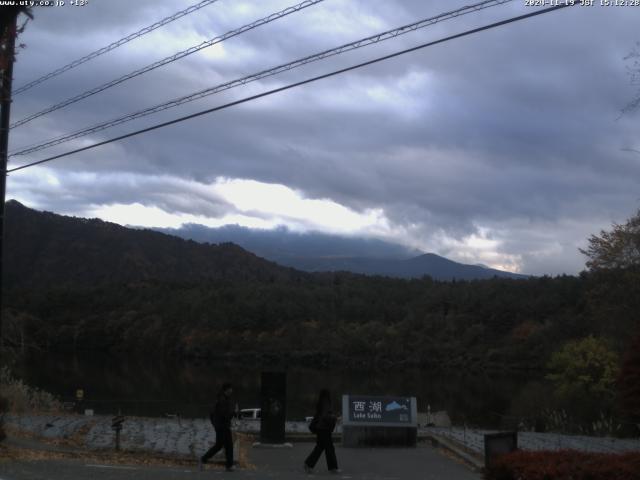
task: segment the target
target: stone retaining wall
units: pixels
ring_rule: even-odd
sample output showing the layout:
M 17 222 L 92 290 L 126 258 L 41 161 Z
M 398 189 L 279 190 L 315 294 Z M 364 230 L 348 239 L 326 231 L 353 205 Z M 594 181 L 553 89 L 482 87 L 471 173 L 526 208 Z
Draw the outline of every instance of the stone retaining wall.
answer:
M 215 441 L 215 431 L 208 420 L 200 419 L 126 417 L 121 434 L 121 447 L 126 450 L 151 452 L 159 454 L 189 456 L 202 455 Z M 111 427 L 112 416 L 52 415 L 18 415 L 6 414 L 5 424 L 8 428 L 30 433 L 40 437 L 51 439 L 73 439 L 77 444 L 90 449 L 108 449 L 114 447 L 115 435 Z M 519 448 L 530 450 L 547 450 L 574 449 L 583 451 L 619 453 L 629 451 L 640 451 L 640 439 L 620 439 L 605 437 L 574 436 L 549 433 L 519 432 L 518 437 Z M 496 431 L 468 429 L 456 427 L 446 428 L 428 427 L 419 429 L 419 436 L 434 435 L 446 438 L 464 446 L 480 454 L 484 453 L 484 434 Z M 241 421 L 235 423 L 233 429 L 240 432 L 259 433 L 260 421 Z M 286 424 L 286 432 L 290 434 L 309 434 L 307 422 L 288 422 Z M 341 424 L 336 427 L 336 433 L 341 434 Z
M 597 437 L 565 435 L 550 433 L 518 432 L 518 447 L 524 450 L 551 450 L 572 449 L 589 452 L 620 453 L 631 451 L 640 451 L 640 439 L 620 439 L 609 437 Z M 432 434 L 452 440 L 480 454 L 484 455 L 484 434 L 495 433 L 497 431 L 466 429 L 457 427 L 447 428 L 431 428 L 420 429 L 420 433 Z
M 143 451 L 171 455 L 202 455 L 215 441 L 215 431 L 207 419 L 174 419 L 127 417 L 120 434 L 120 444 L 122 449 L 134 451 Z M 102 449 L 115 448 L 115 434 L 111 426 L 112 416 L 80 416 L 66 415 L 62 416 L 46 415 L 5 415 L 5 423 L 7 427 L 30 433 L 40 437 L 52 439 L 73 439 L 85 448 L 94 449 Z

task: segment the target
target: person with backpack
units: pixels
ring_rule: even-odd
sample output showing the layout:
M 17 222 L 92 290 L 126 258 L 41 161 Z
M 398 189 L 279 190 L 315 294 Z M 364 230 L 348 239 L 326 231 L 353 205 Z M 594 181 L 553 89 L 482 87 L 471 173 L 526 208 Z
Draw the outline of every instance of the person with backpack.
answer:
M 216 442 L 199 460 L 199 469 L 202 470 L 205 463 L 223 448 L 225 449 L 226 461 L 226 471 L 233 471 L 234 460 L 233 457 L 233 441 L 231 431 L 231 421 L 234 415 L 234 406 L 232 402 L 231 395 L 233 391 L 231 383 L 224 383 L 218 395 L 214 409 L 210 414 L 210 420 L 215 429 L 216 435 Z
M 316 435 L 316 445 L 304 462 L 304 471 L 311 474 L 316 464 L 323 452 L 325 453 L 328 470 L 332 473 L 339 473 L 338 465 L 332 437 L 337 421 L 337 417 L 332 410 L 330 392 L 326 389 L 322 389 L 319 394 L 315 415 L 309 425 L 310 431 Z

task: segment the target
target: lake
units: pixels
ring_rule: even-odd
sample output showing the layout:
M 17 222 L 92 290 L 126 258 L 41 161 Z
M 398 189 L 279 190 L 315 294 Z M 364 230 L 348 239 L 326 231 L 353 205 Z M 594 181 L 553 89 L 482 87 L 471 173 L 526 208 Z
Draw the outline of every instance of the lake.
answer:
M 76 389 L 84 389 L 85 408 L 93 408 L 96 414 L 114 414 L 120 412 L 125 415 L 156 416 L 175 414 L 185 417 L 206 417 L 222 382 L 229 381 L 234 384 L 234 395 L 240 408 L 260 407 L 260 373 L 264 368 L 259 365 L 225 365 L 210 361 L 183 361 L 175 358 L 120 356 L 102 354 L 82 355 L 49 354 L 45 355 L 32 355 L 20 361 L 14 368 L 14 374 L 29 384 L 50 392 L 64 401 L 74 401 Z M 291 366 L 287 370 L 287 417 L 292 420 L 298 420 L 312 414 L 318 389 L 327 387 L 331 390 L 335 405 L 339 405 L 339 398 L 343 393 L 378 395 L 417 396 L 419 411 L 426 411 L 429 404 L 432 412 L 446 409 L 454 423 L 488 427 L 500 426 L 502 415 L 520 414 L 532 388 L 539 392 L 540 382 L 519 376 L 431 372 L 415 368 L 403 368 L 380 370 L 363 370 L 328 368 L 320 369 Z

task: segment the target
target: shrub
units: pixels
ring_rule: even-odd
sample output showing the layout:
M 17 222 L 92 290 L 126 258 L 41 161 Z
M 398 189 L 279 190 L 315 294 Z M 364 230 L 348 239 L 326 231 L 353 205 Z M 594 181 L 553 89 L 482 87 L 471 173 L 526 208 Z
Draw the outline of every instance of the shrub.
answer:
M 560 451 L 518 451 L 503 455 L 496 460 L 492 466 L 485 469 L 484 474 L 484 480 L 632 480 L 640 480 L 640 452 L 618 454 L 581 452 L 572 450 Z
M 545 427 L 545 431 L 561 433 L 572 433 L 574 428 L 572 419 L 569 416 L 565 410 L 546 410 L 542 412 L 542 420 Z
M 5 366 L 0 371 L 0 389 L 6 402 L 6 410 L 13 413 L 36 412 L 60 412 L 62 405 L 52 394 L 27 385 L 20 380 L 13 377 L 9 369 Z

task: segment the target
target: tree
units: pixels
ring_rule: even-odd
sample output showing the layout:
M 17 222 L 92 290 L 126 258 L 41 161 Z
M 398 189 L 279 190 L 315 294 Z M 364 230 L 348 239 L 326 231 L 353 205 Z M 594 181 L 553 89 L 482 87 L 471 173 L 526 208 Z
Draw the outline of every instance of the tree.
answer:
M 640 266 L 640 209 L 634 216 L 627 220 L 626 224 L 613 224 L 611 231 L 601 230 L 600 235 L 593 235 L 588 239 L 589 245 L 586 250 L 580 249 L 581 252 L 589 258 L 586 264 L 590 270 L 617 269 L 635 266 Z
M 547 366 L 551 372 L 545 377 L 555 383 L 557 393 L 562 397 L 570 397 L 586 395 L 590 397 L 611 397 L 614 391 L 614 387 L 618 373 L 618 355 L 610 349 L 606 342 L 602 339 L 590 336 L 582 339 L 567 342 L 560 350 L 553 353 Z

